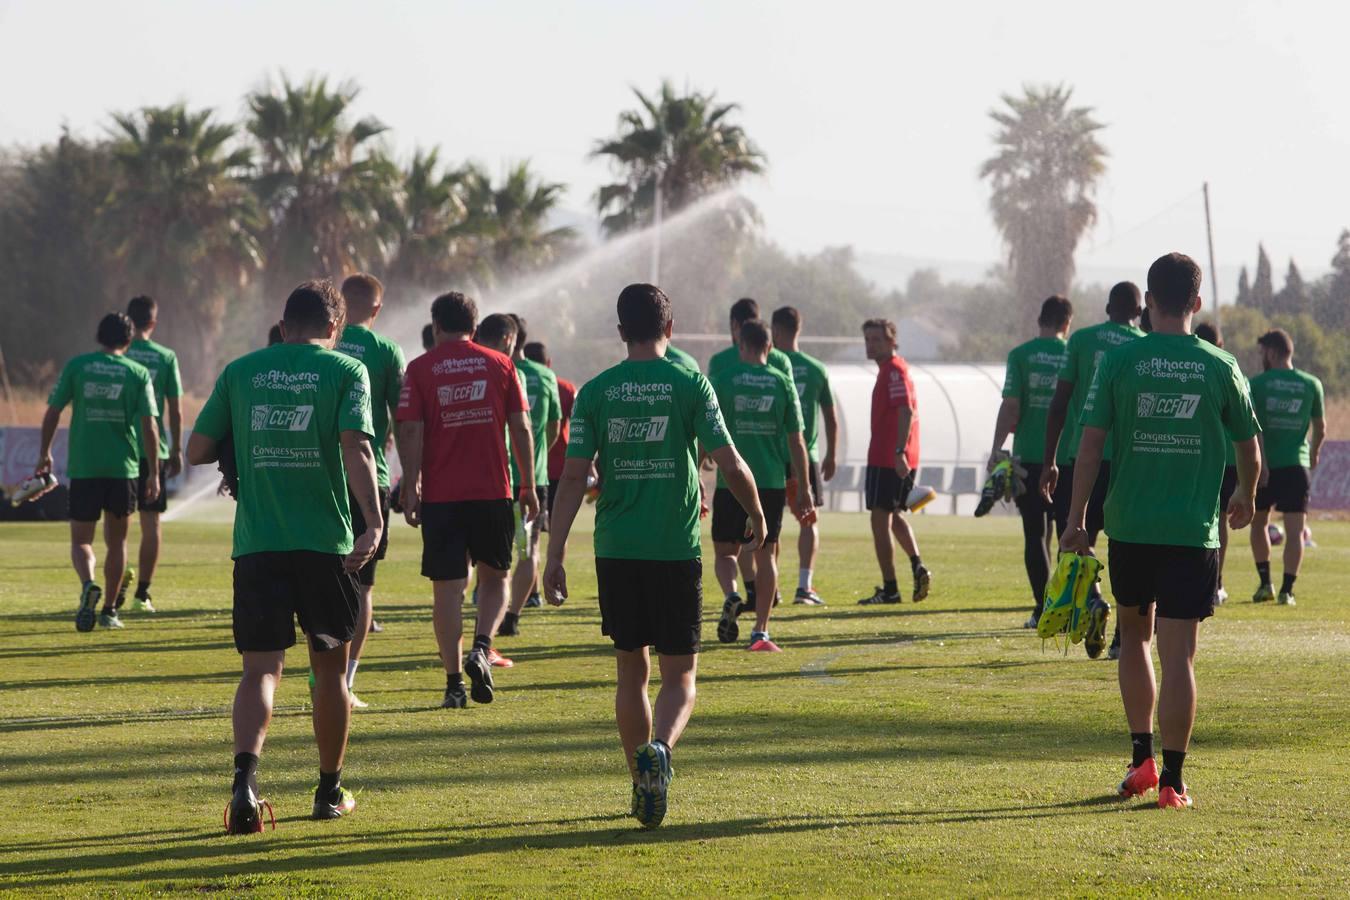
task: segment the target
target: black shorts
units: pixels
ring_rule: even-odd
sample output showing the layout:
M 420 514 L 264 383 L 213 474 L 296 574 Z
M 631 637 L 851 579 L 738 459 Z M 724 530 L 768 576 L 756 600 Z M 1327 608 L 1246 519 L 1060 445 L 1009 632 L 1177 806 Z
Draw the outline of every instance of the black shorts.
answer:
M 1308 469 L 1302 466 L 1292 466 L 1271 469 L 1267 486 L 1258 488 L 1255 506 L 1257 510 L 1267 511 L 1274 507 L 1276 511 L 1283 513 L 1303 513 L 1307 511 L 1310 492 L 1310 474 Z
M 74 478 L 69 483 L 69 519 L 79 522 L 97 522 L 103 512 L 116 517 L 126 518 L 137 511 L 139 494 L 137 479 L 113 478 Z
M 1170 619 L 1202 620 L 1212 616 L 1219 580 L 1219 558 L 1217 549 L 1181 546 L 1131 543 L 1111 539 L 1108 544 L 1108 562 L 1112 593 L 1119 607 L 1146 608 L 1153 603 L 1157 604 L 1157 616 Z
M 820 507 L 822 503 L 820 462 L 808 459 L 807 473 L 813 506 Z M 790 463 L 786 468 L 786 475 L 790 480 L 793 476 Z
M 1232 497 L 1235 493 L 1238 485 L 1238 477 L 1236 465 L 1225 466 L 1223 478 L 1221 483 L 1219 511 L 1221 516 L 1225 516 L 1227 509 Z
M 389 539 L 389 523 L 391 490 L 387 487 L 378 487 L 378 502 L 385 525 L 381 538 L 375 554 L 356 575 L 358 584 L 365 586 L 373 586 L 375 582 L 376 564 L 385 558 L 387 552 Z M 355 497 L 349 493 L 349 504 L 353 538 L 360 537 L 367 529 L 367 524 Z
M 546 533 L 549 529 L 549 515 L 552 509 L 551 497 L 552 489 L 551 485 L 535 485 L 535 491 L 542 517 L 536 520 L 539 531 Z
M 549 479 L 546 509 L 551 519 L 560 483 L 560 479 Z
M 153 504 L 144 502 L 145 492 L 145 485 L 148 474 L 147 460 L 143 458 L 139 461 L 140 471 L 137 481 L 137 491 L 138 509 L 142 512 L 152 512 L 161 514 L 167 512 L 167 494 L 165 472 L 167 460 L 158 459 L 159 493 Z
M 234 566 L 233 629 L 236 649 L 240 652 L 271 652 L 284 650 L 296 644 L 294 625 L 296 618 L 307 636 L 312 649 L 319 652 L 334 649 L 350 641 L 355 632 L 358 607 L 358 593 L 354 577 L 344 570 L 342 556 L 308 551 L 280 551 L 248 554 L 236 558 Z
M 904 512 L 907 508 L 908 497 L 915 485 L 915 472 L 911 471 L 904 479 L 900 478 L 893 467 L 869 466 L 865 469 L 865 505 L 868 510 L 879 509 L 894 512 Z
M 747 543 L 746 529 L 748 522 L 748 514 L 728 488 L 720 487 L 715 490 L 713 498 L 711 530 L 713 541 L 723 543 Z M 766 543 L 777 542 L 780 536 L 787 491 L 782 488 L 762 488 L 757 492 L 766 523 Z
M 603 634 L 611 638 L 616 649 L 630 652 L 649 646 L 664 655 L 690 655 L 701 651 L 702 584 L 702 559 L 675 561 L 656 561 L 604 558 L 596 558 L 595 562 Z
M 1015 505 L 1023 516 L 1054 514 L 1057 522 L 1058 516 L 1054 505 L 1045 501 L 1040 492 L 1040 480 L 1043 468 L 1042 464 L 1032 463 L 1023 463 L 1022 468 L 1026 469 L 1025 488 L 1023 493 L 1015 498 Z
M 1096 536 L 1104 529 L 1104 506 L 1109 489 L 1111 465 L 1109 461 L 1101 461 L 1098 474 L 1086 511 L 1086 527 L 1095 544 Z M 1053 508 L 1057 526 L 1061 534 L 1066 529 L 1073 488 L 1074 472 L 1074 465 L 1070 463 L 1059 467 L 1059 475 L 1055 492 Z
M 421 574 L 432 581 L 445 581 L 467 579 L 469 560 L 503 571 L 510 570 L 515 533 L 514 502 L 508 499 L 427 503 L 421 505 L 421 525 L 423 548 Z

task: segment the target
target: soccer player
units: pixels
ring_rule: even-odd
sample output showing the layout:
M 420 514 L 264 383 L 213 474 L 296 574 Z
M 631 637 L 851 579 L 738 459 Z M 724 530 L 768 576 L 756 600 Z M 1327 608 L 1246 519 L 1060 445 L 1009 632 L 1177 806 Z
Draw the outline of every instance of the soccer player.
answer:
M 1226 510 L 1238 484 L 1235 450 L 1231 440 L 1225 444 L 1225 469 L 1220 494 L 1220 508 Z M 1221 516 L 1219 522 L 1219 571 L 1215 602 L 1218 606 L 1226 602 L 1228 595 L 1224 587 L 1224 571 L 1229 540 L 1229 533 L 1226 516 Z M 1199 323 L 1194 326 L 1194 335 L 1224 350 L 1224 341 L 1217 324 Z
M 153 503 L 161 492 L 157 467 L 148 470 L 139 490 L 140 459 L 159 459 L 154 389 L 150 371 L 125 356 L 133 335 L 133 322 L 123 313 L 109 313 L 100 321 L 96 335 L 100 350 L 72 358 L 65 366 L 48 399 L 48 407 L 41 424 L 41 442 L 35 474 L 51 473 L 53 466 L 51 447 L 65 406 L 73 404 L 68 444 L 69 503 L 72 564 L 82 586 L 75 622 L 78 632 L 93 631 L 99 598 L 105 602 L 97 617 L 98 625 L 109 628 L 123 627 L 113 603 L 125 577 L 127 535 L 130 517 L 139 503 Z M 92 545 L 96 524 L 104 513 L 106 596 L 94 580 L 95 557 Z
M 1219 494 L 1224 470 L 1224 444 L 1234 439 L 1240 483 L 1227 511 L 1230 527 L 1242 528 L 1251 522 L 1259 462 L 1258 427 L 1242 373 L 1232 356 L 1191 334 L 1192 317 L 1200 309 L 1201 270 L 1190 257 L 1175 252 L 1158 258 L 1148 270 L 1146 296 L 1154 332 L 1108 351 L 1098 365 L 1083 409 L 1067 530 L 1060 541 L 1064 552 L 1083 554 L 1091 552 L 1087 510 L 1108 436 L 1114 439 L 1114 466 L 1105 507 L 1110 573 L 1122 634 L 1119 681 L 1134 757 L 1118 792 L 1124 797 L 1143 795 L 1157 785 L 1161 808 L 1186 808 L 1193 802 L 1182 771 L 1196 714 L 1194 667 L 1199 623 L 1213 613 L 1218 571 Z M 1159 775 L 1152 751 L 1155 700 L 1162 742 L 1163 769 Z M 1150 651 L 1155 626 L 1163 682 L 1156 688 Z
M 1323 391 L 1319 378 L 1293 367 L 1294 344 L 1289 334 L 1280 328 L 1265 332 L 1258 340 L 1264 371 L 1251 379 L 1251 396 L 1261 428 L 1262 455 L 1266 465 L 1261 471 L 1251 538 L 1252 552 L 1261 582 L 1252 601 L 1265 603 L 1274 597 L 1270 569 L 1270 542 L 1268 527 L 1271 507 L 1283 514 L 1286 535 L 1283 554 L 1284 575 L 1277 601 L 1281 605 L 1296 606 L 1293 590 L 1303 557 L 1303 537 L 1312 471 L 1317 467 L 1326 432 Z
M 1002 402 L 998 412 L 987 470 L 992 472 L 1000 460 L 1007 437 L 1013 435 L 1012 455 L 1026 471 L 1026 490 L 1014 499 L 1022 521 L 1024 541 L 1024 562 L 1033 595 L 1033 612 L 1024 627 L 1035 629 L 1042 609 L 1051 563 L 1049 550 L 1054 524 L 1053 504 L 1042 496 L 1039 489 L 1045 436 L 1045 421 L 1066 351 L 1066 339 L 1072 320 L 1072 304 L 1065 298 L 1056 294 L 1043 302 L 1037 322 L 1039 329 L 1038 337 L 1017 346 L 1008 354 Z M 1095 656 L 1103 649 L 1097 644 Z
M 161 489 L 156 500 L 140 504 L 141 539 L 139 553 L 139 575 L 131 608 L 136 611 L 155 612 L 149 591 L 158 563 L 162 537 L 160 517 L 167 509 L 167 493 L 163 486 L 181 472 L 183 461 L 181 404 L 182 386 L 178 360 L 173 350 L 152 340 L 157 323 L 157 303 L 149 296 L 136 296 L 129 302 L 127 312 L 134 326 L 133 340 L 126 352 L 126 357 L 141 364 L 150 372 L 157 402 L 157 419 L 159 435 L 159 458 L 152 464 L 157 467 Z M 116 610 L 124 606 L 126 589 L 135 578 L 136 569 L 128 567 L 115 602 Z M 141 457 L 138 496 L 145 496 L 146 482 L 152 463 Z
M 774 545 L 778 542 L 786 496 L 786 472 L 790 470 L 797 488 L 797 508 L 811 512 L 807 459 L 799 401 L 793 384 L 783 373 L 766 365 L 770 344 L 769 326 L 758 318 L 742 322 L 739 338 L 740 363 L 722 368 L 712 382 L 730 437 L 754 475 L 766 524 L 763 542 L 753 549 L 756 573 L 756 622 L 747 649 L 758 652 L 780 652 L 769 634 L 768 624 L 777 590 L 777 565 Z M 712 506 L 712 534 L 716 556 L 715 573 L 725 598 L 717 632 L 720 642 L 731 643 L 739 636 L 737 618 L 742 602 L 736 588 L 737 556 L 747 538 L 747 512 L 722 476 L 715 491 Z
M 336 346 L 336 350 L 360 361 L 366 369 L 369 384 L 374 432 L 371 443 L 374 452 L 381 520 L 387 523 L 390 510 L 390 478 L 386 454 L 390 437 L 392 417 L 398 406 L 405 363 L 403 352 L 397 343 L 373 331 L 373 326 L 382 308 L 383 284 L 373 275 L 358 273 L 345 278 L 341 288 L 346 307 L 347 323 Z M 373 626 L 373 593 L 377 563 L 387 555 L 389 530 L 386 524 L 374 556 L 357 573 L 360 609 L 347 665 L 347 686 L 354 708 L 364 708 L 368 705 L 352 692 L 355 676 L 365 641 Z M 367 526 L 355 497 L 350 500 L 353 536 L 362 535 Z
M 515 525 L 505 436 L 509 429 L 512 450 L 520 472 L 519 502 L 526 520 L 540 513 L 533 477 L 533 451 L 527 403 L 510 357 L 485 345 L 508 345 L 514 339 L 514 321 L 507 316 L 490 316 L 477 328 L 477 306 L 473 299 L 454 291 L 438 297 L 431 306 L 437 346 L 408 364 L 397 414 L 404 514 L 409 524 L 423 529 L 422 574 L 433 583 L 433 625 L 447 679 L 442 708 L 464 708 L 467 702 L 461 673 L 469 675 L 474 702 L 488 704 L 495 698 L 489 651 L 507 605 L 507 576 L 510 568 Z M 476 565 L 479 600 L 472 648 L 461 664 L 464 595 L 470 561 Z M 476 329 L 483 344 L 473 342 Z
M 1119 282 L 1111 288 L 1106 306 L 1107 322 L 1078 329 L 1069 338 L 1065 358 L 1046 419 L 1046 434 L 1040 481 L 1041 494 L 1052 503 L 1061 536 L 1065 531 L 1073 482 L 1074 463 L 1081 431 L 1079 419 L 1098 362 L 1109 350 L 1141 338 L 1145 333 L 1133 324 L 1143 312 L 1139 288 L 1131 282 Z M 1110 480 L 1113 442 L 1109 436 L 1103 452 L 1097 481 L 1088 506 L 1087 523 L 1090 544 L 1094 546 L 1104 523 L 1104 505 Z M 1120 643 L 1120 624 L 1118 620 L 1108 655 L 1113 660 L 1118 658 Z M 1100 610 L 1104 599 L 1098 586 L 1093 584 L 1090 595 L 1094 610 Z M 1062 448 L 1061 435 L 1068 445 Z M 1060 461 L 1068 459 L 1061 470 Z
M 550 449 L 561 433 L 561 403 L 557 379 L 551 368 L 527 358 L 524 349 L 527 339 L 526 320 L 512 313 L 517 326 L 512 357 L 524 386 L 529 407 L 534 453 L 534 483 L 541 512 L 530 522 L 522 544 L 520 557 L 512 574 L 510 607 L 503 619 L 500 633 L 504 635 L 518 635 L 520 613 L 533 596 L 538 606 L 537 588 L 540 534 L 548 530 L 548 475 Z M 513 482 L 519 482 L 519 472 L 513 472 Z
M 553 371 L 557 382 L 561 412 L 560 429 L 557 437 L 549 447 L 548 466 L 548 510 L 550 517 L 556 500 L 556 491 L 565 462 L 565 456 L 570 434 L 570 420 L 576 397 L 577 389 L 575 384 L 555 374 L 548 349 L 544 343 L 535 341 L 525 345 L 524 352 L 526 358 Z M 533 592 L 527 605 L 538 606 L 539 594 Z
M 799 341 L 802 325 L 802 315 L 794 307 L 784 306 L 774 311 L 772 318 L 773 343 L 775 348 L 785 354 L 791 363 L 794 384 L 799 399 L 808 454 L 808 473 L 811 498 L 815 508 L 821 505 L 821 482 L 832 480 L 836 467 L 835 455 L 838 444 L 838 423 L 826 368 L 820 361 L 800 350 Z M 798 541 L 799 577 L 794 603 L 805 605 L 826 605 L 814 588 L 812 580 L 815 561 L 819 546 L 819 527 L 815 519 L 799 511 L 799 521 L 810 518 L 809 523 L 800 524 Z M 822 423 L 825 436 L 825 452 L 822 460 L 819 438 Z
M 217 462 L 223 439 L 230 436 L 239 482 L 233 541 L 233 633 L 244 666 L 233 709 L 235 768 L 226 829 L 236 835 L 263 829 L 256 774 L 287 652 L 296 642 L 294 623 L 297 618 L 307 640 L 311 670 L 314 732 L 319 754 L 319 778 L 312 809 L 313 819 L 336 819 L 354 811 L 354 795 L 340 784 L 352 711 L 346 681 L 348 646 L 355 632 L 360 604 L 354 576 L 375 554 L 385 528 L 378 496 L 370 396 L 366 369 L 360 362 L 332 350 L 344 318 L 343 298 L 329 279 L 302 283 L 288 297 L 282 322 L 285 342 L 242 356 L 226 366 L 196 421 L 188 446 L 188 461 L 196 466 Z M 353 541 L 349 497 L 356 499 L 367 528 Z
M 919 426 L 917 400 L 905 360 L 897 354 L 896 325 L 887 319 L 869 319 L 862 325 L 867 357 L 878 364 L 878 377 L 872 394 L 871 431 L 865 475 L 865 504 L 870 513 L 874 547 L 884 583 L 871 595 L 858 601 L 860 605 L 893 604 L 901 601 L 896 575 L 892 535 L 909 558 L 913 577 L 913 602 L 920 602 L 929 595 L 932 573 L 923 565 L 913 529 L 902 513 L 907 509 L 919 462 Z
M 728 438 L 716 396 L 706 378 L 663 357 L 673 329 L 669 299 L 654 285 L 636 284 L 625 287 L 617 302 L 619 336 L 627 344 L 627 358 L 583 386 L 577 398 L 544 575 L 545 596 L 550 603 L 562 604 L 568 593 L 564 559 L 568 536 L 583 498 L 592 461 L 597 462 L 606 486 L 597 501 L 594 554 L 603 632 L 613 640 L 617 665 L 616 720 L 633 781 L 631 812 L 645 828 L 659 825 L 666 812 L 672 753 L 693 712 L 701 625 L 702 590 L 697 443 L 713 458 L 733 495 L 747 512 L 752 548 L 760 547 L 767 531 L 753 476 Z M 650 672 L 649 646 L 660 654 L 661 687 L 653 710 L 647 695 Z

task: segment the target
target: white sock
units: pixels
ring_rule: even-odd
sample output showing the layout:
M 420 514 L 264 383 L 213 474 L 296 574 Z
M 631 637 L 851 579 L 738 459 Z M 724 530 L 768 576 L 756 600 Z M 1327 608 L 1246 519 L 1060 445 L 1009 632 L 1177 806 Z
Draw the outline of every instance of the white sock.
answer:
M 354 678 L 359 664 L 359 659 L 352 659 L 348 661 L 346 681 L 348 689 L 351 690 L 354 682 Z
M 812 586 L 812 578 L 813 570 L 810 568 L 803 568 L 799 570 L 799 590 L 809 590 Z

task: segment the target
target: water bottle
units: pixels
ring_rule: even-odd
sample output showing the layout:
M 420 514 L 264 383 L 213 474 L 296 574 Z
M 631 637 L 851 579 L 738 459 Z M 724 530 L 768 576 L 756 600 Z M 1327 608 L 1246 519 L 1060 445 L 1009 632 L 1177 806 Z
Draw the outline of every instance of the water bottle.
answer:
M 11 497 L 11 506 L 17 507 L 24 502 L 41 496 L 55 487 L 57 482 L 55 476 L 49 472 L 33 476 L 22 483 Z

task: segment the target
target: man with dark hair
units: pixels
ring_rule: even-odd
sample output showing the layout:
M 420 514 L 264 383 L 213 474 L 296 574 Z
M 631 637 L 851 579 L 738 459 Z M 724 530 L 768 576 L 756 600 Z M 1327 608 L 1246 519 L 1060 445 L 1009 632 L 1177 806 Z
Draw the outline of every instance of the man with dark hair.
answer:
M 266 346 L 272 346 L 285 342 L 283 331 L 280 322 L 271 326 L 269 330 Z
M 1225 469 L 1220 491 L 1220 510 L 1226 510 L 1237 487 L 1238 482 L 1235 447 L 1230 439 L 1225 445 Z M 1219 516 L 1219 570 L 1215 601 L 1216 605 L 1224 605 L 1229 595 L 1224 587 L 1224 570 L 1229 539 L 1229 532 L 1226 516 Z M 1194 333 L 1198 338 L 1224 350 L 1224 341 L 1217 324 L 1205 322 L 1194 325 Z
M 149 591 L 158 563 L 162 537 L 160 517 L 167 509 L 167 492 L 165 484 L 181 472 L 183 459 L 181 402 L 182 384 L 178 361 L 174 351 L 150 339 L 157 326 L 157 303 L 149 296 L 136 296 L 129 302 L 127 313 L 134 326 L 133 340 L 126 352 L 127 357 L 141 364 L 150 372 L 158 405 L 159 457 L 152 462 L 142 457 L 139 463 L 138 495 L 144 495 L 151 465 L 156 467 L 161 488 L 157 500 L 140 504 L 141 540 L 139 554 L 139 575 L 131 608 L 136 611 L 155 612 Z M 127 587 L 136 579 L 136 570 L 128 566 L 115 602 L 115 608 L 120 609 L 125 604 Z
M 160 492 L 158 466 L 147 471 L 144 482 L 138 485 L 141 458 L 159 460 L 158 435 L 155 419 L 157 411 L 152 377 L 147 368 L 125 356 L 133 335 L 133 322 L 123 313 L 109 313 L 99 322 L 96 338 L 100 350 L 72 358 L 64 367 L 50 395 L 41 427 L 41 442 L 35 474 L 51 473 L 54 463 L 50 452 L 65 406 L 73 404 L 68 444 L 69 504 L 72 564 L 82 586 L 75 621 L 77 631 L 93 631 L 99 597 L 105 601 L 97 623 L 110 629 L 123 627 L 113 602 L 123 583 L 126 564 L 126 541 L 130 518 L 139 503 L 154 504 Z M 92 545 L 96 524 L 104 513 L 106 596 L 94 580 L 95 558 Z
M 381 519 L 387 523 L 390 510 L 390 478 L 386 454 L 391 436 L 391 422 L 398 405 L 405 363 L 402 350 L 397 343 L 373 331 L 373 326 L 382 308 L 383 284 L 373 275 L 358 273 L 345 278 L 341 289 L 346 306 L 347 322 L 335 350 L 360 361 L 366 369 L 370 390 L 373 432 L 372 448 L 374 452 Z M 387 555 L 389 529 L 385 527 L 374 556 L 357 574 L 360 608 L 347 666 L 347 686 L 353 707 L 364 708 L 368 705 L 353 693 L 354 680 L 365 641 L 373 626 L 373 589 L 378 561 Z M 353 497 L 351 501 L 353 535 L 360 536 L 368 527 Z
M 1105 509 L 1111 582 L 1120 614 L 1119 684 L 1132 742 L 1132 760 L 1118 793 L 1124 797 L 1139 796 L 1158 786 L 1160 808 L 1187 808 L 1193 801 L 1181 774 L 1195 719 L 1194 659 L 1200 622 L 1212 614 L 1217 583 L 1219 496 L 1224 466 L 1223 445 L 1235 439 L 1240 484 L 1227 511 L 1230 527 L 1243 528 L 1252 521 L 1256 477 L 1259 470 L 1258 427 L 1244 378 L 1232 356 L 1191 334 L 1192 317 L 1200 308 L 1200 269 L 1189 257 L 1174 252 L 1156 260 L 1149 270 L 1147 297 L 1155 332 L 1107 351 L 1097 367 L 1083 410 L 1068 525 L 1060 544 L 1064 553 L 1091 553 L 1087 511 L 1108 434 L 1114 440 L 1115 458 Z M 1162 740 L 1163 769 L 1159 775 L 1152 750 L 1155 700 Z M 1162 675 L 1161 691 L 1156 687 L 1151 652 L 1155 628 Z
M 551 369 L 526 357 L 524 350 L 528 335 L 525 319 L 512 313 L 517 325 L 517 333 L 512 356 L 526 393 L 532 428 L 534 459 L 534 483 L 541 513 L 527 524 L 522 516 L 521 531 L 517 533 L 520 555 L 512 575 L 510 608 L 503 618 L 500 635 L 517 635 L 519 617 L 527 602 L 533 598 L 533 605 L 540 605 L 535 589 L 539 572 L 539 536 L 548 529 L 548 470 L 550 449 L 560 434 L 562 413 L 557 379 Z M 513 483 L 519 483 L 519 472 L 513 470 Z
M 712 383 L 731 438 L 753 473 L 766 523 L 763 545 L 754 550 L 756 577 L 756 622 L 746 649 L 757 652 L 779 652 L 780 648 L 769 636 L 768 623 L 778 590 L 775 546 L 778 542 L 786 496 L 787 472 L 793 477 L 796 491 L 795 506 L 809 513 L 812 509 L 801 413 L 797 393 L 787 377 L 766 365 L 770 343 L 769 328 L 762 320 L 754 319 L 742 323 L 739 342 L 741 362 L 722 369 Z M 717 634 L 722 643 L 734 642 L 740 634 L 737 619 L 742 603 L 736 584 L 737 556 L 746 540 L 747 511 L 737 500 L 724 479 L 720 477 L 712 502 L 712 534 L 716 556 L 715 574 L 725 597 Z
M 1066 351 L 1066 337 L 1072 321 L 1072 304 L 1065 298 L 1056 294 L 1043 302 L 1038 320 L 1039 336 L 1014 348 L 1008 355 L 1002 402 L 999 410 L 987 469 L 991 472 L 1004 456 L 1003 446 L 1009 434 L 1013 435 L 1012 455 L 1026 472 L 1026 490 L 1014 498 L 1021 517 L 1024 540 L 1024 562 L 1033 595 L 1033 612 L 1024 627 L 1035 628 L 1040 617 L 1051 567 L 1050 542 L 1054 532 L 1053 504 L 1041 495 L 1039 487 L 1044 451 L 1045 421 Z M 1085 640 L 1088 655 L 1094 659 L 1102 653 L 1105 623 L 1110 610 L 1102 599 L 1094 600 L 1092 622 Z
M 909 507 L 919 463 L 919 426 L 916 397 L 906 361 L 897 352 L 896 324 L 886 319 L 868 319 L 862 326 L 867 357 L 878 364 L 878 377 L 872 394 L 871 431 L 865 475 L 865 504 L 870 513 L 874 546 L 883 582 L 872 595 L 858 601 L 860 605 L 894 604 L 901 601 L 896 575 L 892 535 L 909 558 L 913 577 L 913 602 L 920 602 L 929 595 L 932 574 L 923 564 L 912 528 L 903 514 Z
M 344 301 L 330 280 L 301 283 L 288 298 L 282 323 L 286 342 L 241 356 L 226 366 L 196 421 L 188 446 L 188 461 L 197 466 L 217 462 L 223 438 L 230 437 L 240 482 L 233 537 L 234 578 L 233 627 L 236 648 L 242 655 L 243 673 L 234 702 L 234 781 L 225 823 L 233 835 L 262 830 L 262 815 L 256 774 L 288 648 L 296 643 L 295 620 L 306 634 L 311 673 L 314 730 L 319 756 L 319 783 L 314 796 L 312 819 L 336 819 L 355 810 L 354 795 L 340 784 L 352 711 L 346 682 L 348 647 L 356 628 L 360 601 L 353 576 L 375 555 L 385 527 L 378 496 L 368 375 L 362 363 L 332 349 L 344 321 Z M 349 498 L 355 499 L 367 528 L 353 541 Z
M 511 449 L 521 473 L 519 502 L 526 520 L 539 515 L 538 497 L 534 489 L 532 440 L 526 400 L 510 356 L 491 347 L 510 345 L 515 335 L 515 322 L 505 315 L 488 316 L 477 330 L 480 343 L 474 343 L 477 307 L 472 299 L 456 292 L 439 296 L 431 306 L 437 346 L 408 364 L 398 409 L 399 451 L 404 473 L 402 485 L 404 515 L 409 524 L 423 529 L 422 574 L 433 583 L 433 625 L 447 679 L 442 708 L 464 708 L 467 702 L 461 671 L 470 677 L 474 702 L 485 704 L 493 701 L 495 689 L 491 672 L 492 639 L 504 613 L 515 526 L 505 434 L 510 431 Z M 463 602 L 470 560 L 476 565 L 480 597 L 472 649 L 462 661 Z
M 838 424 L 826 367 L 819 360 L 802 352 L 799 345 L 802 323 L 801 313 L 791 305 L 774 310 L 772 318 L 773 346 L 788 357 L 802 414 L 803 436 L 807 446 L 809 486 L 814 507 L 820 507 L 822 500 L 821 482 L 832 480 L 836 466 L 835 454 L 838 444 Z M 798 509 L 796 513 L 800 523 L 798 543 L 799 577 L 794 602 L 803 605 L 824 605 L 824 601 L 814 589 L 813 580 L 814 565 L 819 546 L 819 527 L 815 518 Z M 819 437 L 822 423 L 825 436 L 825 452 L 822 460 Z
M 583 386 L 577 398 L 544 577 L 546 599 L 560 605 L 568 595 L 564 558 L 567 539 L 581 503 L 592 463 L 599 466 L 605 486 L 597 503 L 594 534 L 596 571 L 603 633 L 613 639 L 617 667 L 616 720 L 633 781 L 631 812 L 645 828 L 658 826 L 666 813 L 672 751 L 689 721 L 695 701 L 695 676 L 700 645 L 702 593 L 698 444 L 710 455 L 748 515 L 752 549 L 763 544 L 766 528 L 753 477 L 728 437 L 716 396 L 706 378 L 666 359 L 665 351 L 673 330 L 669 298 L 652 284 L 626 286 L 617 302 L 619 336 L 627 346 L 627 358 Z M 661 687 L 653 710 L 647 695 L 650 672 L 649 646 L 660 654 Z
M 421 340 L 424 352 L 429 351 L 436 345 L 435 336 L 433 324 L 429 323 L 423 327 L 421 334 Z
M 1110 349 L 1135 341 L 1145 334 L 1133 324 L 1142 313 L 1140 289 L 1131 282 L 1119 282 L 1111 288 L 1106 307 L 1108 322 L 1080 328 L 1070 338 L 1045 423 L 1046 433 L 1040 478 L 1040 493 L 1052 504 L 1058 528 L 1062 536 L 1067 525 L 1068 510 L 1074 477 L 1073 473 L 1080 434 L 1079 418 L 1098 362 Z M 1094 546 L 1104 523 L 1104 505 L 1110 480 L 1113 442 L 1109 435 L 1103 451 L 1097 482 L 1088 505 L 1087 524 L 1090 544 Z M 1108 655 L 1113 661 L 1119 654 L 1120 629 L 1118 621 Z M 1098 601 L 1105 602 L 1099 587 L 1094 584 L 1091 590 L 1091 603 L 1099 610 Z
M 565 461 L 566 450 L 570 436 L 570 418 L 575 403 L 577 385 L 556 375 L 548 349 L 543 342 L 530 342 L 523 347 L 526 358 L 553 371 L 557 382 L 561 412 L 560 429 L 557 437 L 549 447 L 548 466 L 549 487 L 548 492 L 548 511 L 550 518 L 556 501 L 556 491 Z M 534 606 L 539 598 L 538 593 L 533 593 L 527 605 Z
M 1270 568 L 1271 549 L 1268 528 L 1272 506 L 1284 516 L 1283 580 L 1278 596 L 1279 605 L 1296 606 L 1293 590 L 1303 557 L 1306 516 L 1312 472 L 1317 467 L 1326 433 L 1323 386 L 1318 378 L 1293 366 L 1294 343 L 1289 334 L 1280 328 L 1265 333 L 1258 339 L 1264 371 L 1251 379 L 1251 396 L 1261 428 L 1261 450 L 1266 464 L 1261 473 L 1251 537 L 1252 552 L 1261 582 L 1252 600 L 1259 603 L 1274 599 Z

